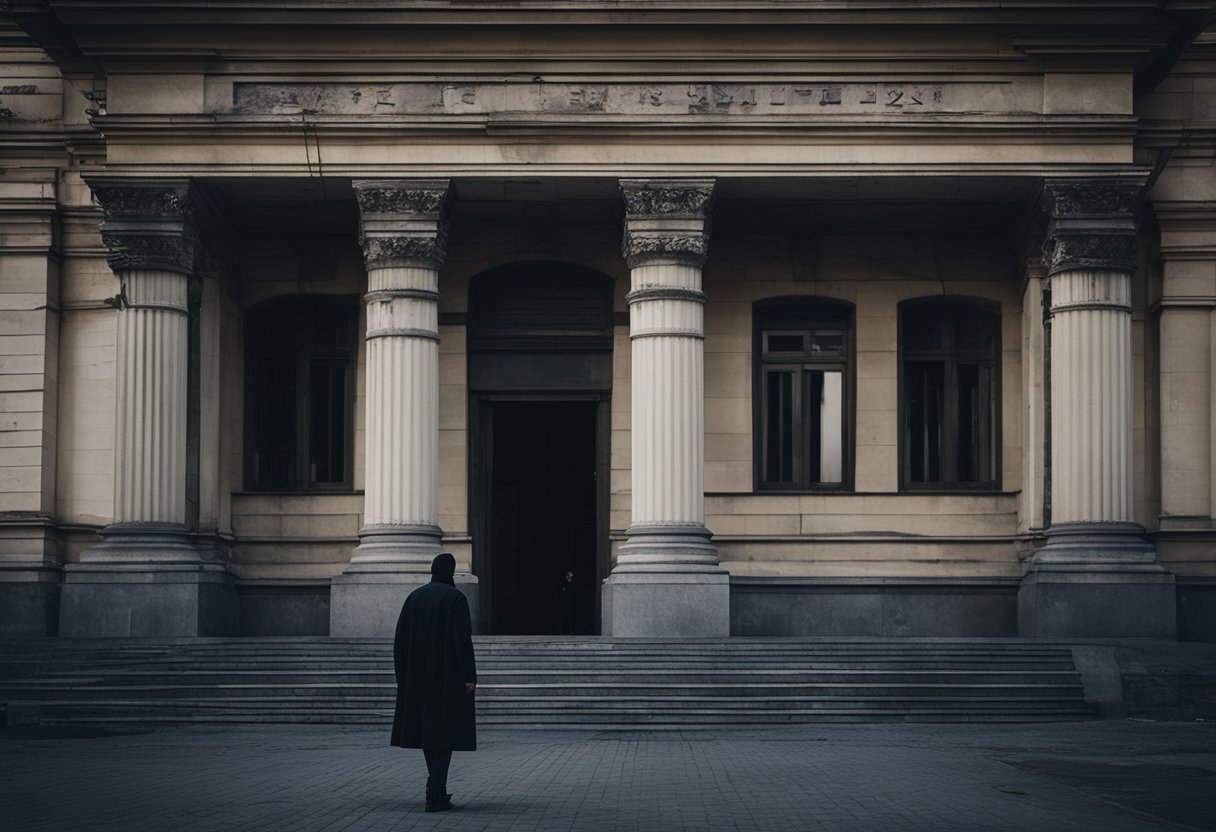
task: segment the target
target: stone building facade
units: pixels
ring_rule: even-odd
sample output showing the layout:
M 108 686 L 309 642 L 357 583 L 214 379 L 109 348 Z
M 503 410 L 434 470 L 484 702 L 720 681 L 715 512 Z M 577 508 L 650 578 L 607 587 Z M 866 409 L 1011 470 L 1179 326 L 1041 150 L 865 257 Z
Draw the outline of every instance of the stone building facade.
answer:
M 737 635 L 1216 636 L 1216 33 L 1211 2 L 873 4 L 862 2 L 445 2 L 16 2 L 3 3 L 0 121 L 0 636 L 384 635 L 436 552 L 452 551 L 483 632 L 682 637 Z M 560 578 L 576 573 L 573 622 L 559 621 Z

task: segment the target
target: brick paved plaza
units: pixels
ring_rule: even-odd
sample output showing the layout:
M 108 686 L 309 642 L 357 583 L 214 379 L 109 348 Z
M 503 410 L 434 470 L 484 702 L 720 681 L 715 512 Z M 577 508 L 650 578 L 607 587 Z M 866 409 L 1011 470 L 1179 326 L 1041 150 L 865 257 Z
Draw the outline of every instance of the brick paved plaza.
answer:
M 455 755 L 450 785 L 457 811 L 427 816 L 422 807 L 424 768 L 420 753 L 389 748 L 386 729 L 303 726 L 180 728 L 125 735 L 56 736 L 11 729 L 0 742 L 0 801 L 4 830 L 176 830 L 533 830 L 606 829 L 649 830 L 1054 830 L 1216 830 L 1216 724 L 1111 721 L 1044 725 L 870 725 L 662 732 L 482 731 L 480 752 Z

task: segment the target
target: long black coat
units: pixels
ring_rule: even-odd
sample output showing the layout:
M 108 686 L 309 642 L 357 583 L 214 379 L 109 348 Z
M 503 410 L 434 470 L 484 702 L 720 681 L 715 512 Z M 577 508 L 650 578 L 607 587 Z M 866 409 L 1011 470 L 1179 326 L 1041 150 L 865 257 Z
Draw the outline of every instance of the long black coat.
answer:
M 438 580 L 412 591 L 404 602 L 396 629 L 394 649 L 395 668 L 398 690 L 391 744 L 398 747 L 470 751 L 476 748 L 474 695 L 467 693 L 466 682 L 476 682 L 475 660 L 471 638 L 471 619 L 467 598 L 454 587 Z

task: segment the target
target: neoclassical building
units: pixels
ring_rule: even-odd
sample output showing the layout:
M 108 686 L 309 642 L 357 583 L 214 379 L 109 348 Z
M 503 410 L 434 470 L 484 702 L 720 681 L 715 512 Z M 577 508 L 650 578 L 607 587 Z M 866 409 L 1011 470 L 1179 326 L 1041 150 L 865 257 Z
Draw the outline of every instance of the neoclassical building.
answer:
M 392 0 L 262 2 L 13 0 L 0 9 L 0 636 L 385 635 L 436 552 L 451 551 L 483 634 L 577 633 L 680 638 L 735 635 L 1135 636 L 1216 639 L 1216 37 L 1212 2 L 791 2 Z M 564 623 L 560 580 L 570 570 L 578 587 Z

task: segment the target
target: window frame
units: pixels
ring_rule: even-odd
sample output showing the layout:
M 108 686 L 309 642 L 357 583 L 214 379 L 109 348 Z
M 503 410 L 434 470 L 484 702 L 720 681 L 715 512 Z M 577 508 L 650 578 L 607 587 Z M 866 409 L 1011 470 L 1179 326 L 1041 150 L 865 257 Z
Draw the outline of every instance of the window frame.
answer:
M 897 415 L 899 483 L 901 492 L 932 493 L 1000 492 L 1003 475 L 1002 452 L 1002 410 L 1003 310 L 1000 302 L 983 298 L 944 295 L 909 299 L 899 302 L 897 316 L 897 364 L 898 370 Z M 912 482 L 911 477 L 910 444 L 908 440 L 908 412 L 907 365 L 915 361 L 925 362 L 940 361 L 943 366 L 943 402 L 942 461 L 943 479 L 931 482 Z M 986 364 L 990 367 L 991 377 L 989 440 L 991 444 L 992 474 L 991 479 L 980 481 L 958 481 L 957 440 L 958 364 Z M 947 330 L 949 342 L 938 349 L 907 349 L 905 345 L 905 312 L 916 306 L 930 307 L 934 305 L 950 305 L 955 321 L 960 311 L 969 307 L 994 317 L 993 341 L 990 353 L 982 358 L 977 351 L 960 352 L 953 347 L 953 327 Z
M 850 302 L 826 296 L 769 297 L 753 303 L 752 396 L 753 474 L 754 492 L 790 494 L 839 493 L 854 491 L 856 386 L 855 382 L 856 346 L 855 306 Z M 841 372 L 841 481 L 837 483 L 810 482 L 807 476 L 810 459 L 810 421 L 801 413 L 808 397 L 807 373 Z M 794 375 L 797 394 L 794 404 L 796 427 L 794 432 L 793 483 L 767 481 L 768 373 L 789 370 Z M 843 335 L 841 354 L 815 356 L 813 351 L 813 333 Z M 768 335 L 801 335 L 804 350 L 797 353 L 781 351 L 768 352 Z
M 274 299 L 245 311 L 243 325 L 244 346 L 243 491 L 251 493 L 281 493 L 288 494 L 349 492 L 353 490 L 355 431 L 354 423 L 359 343 L 359 297 L 355 295 L 327 295 L 305 296 L 296 295 Z M 255 456 L 260 450 L 256 415 L 258 364 L 260 360 L 290 361 L 294 366 L 294 400 L 290 409 L 294 416 L 290 469 L 291 481 L 260 484 L 255 481 Z M 345 369 L 342 396 L 342 412 L 344 424 L 342 479 L 337 481 L 317 482 L 312 481 L 311 411 L 313 400 L 312 373 L 315 366 L 341 367 Z M 290 360 L 286 354 L 265 359 L 252 351 L 249 331 L 255 315 L 272 315 L 291 316 L 290 326 L 295 341 Z M 334 310 L 335 306 L 348 315 L 347 345 L 329 348 L 311 346 L 310 339 L 316 312 L 321 309 Z

